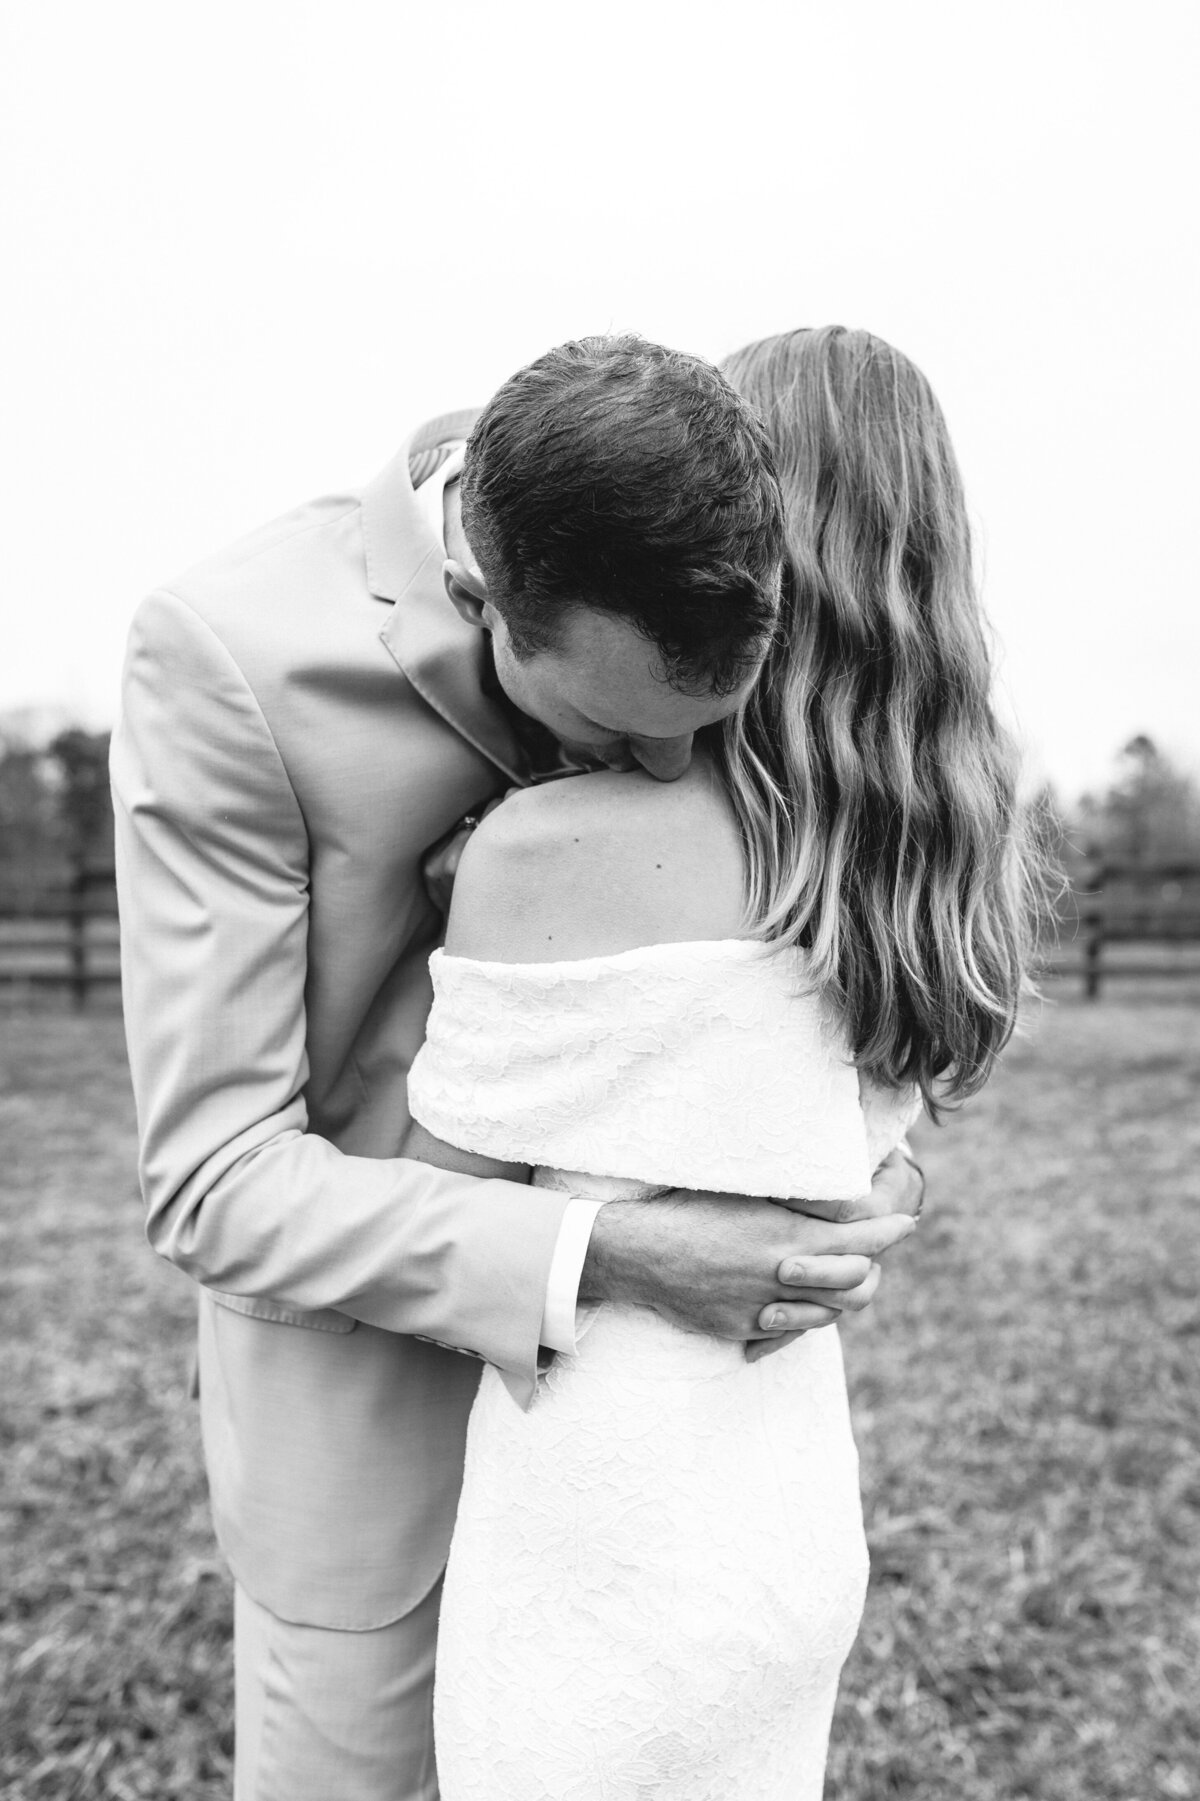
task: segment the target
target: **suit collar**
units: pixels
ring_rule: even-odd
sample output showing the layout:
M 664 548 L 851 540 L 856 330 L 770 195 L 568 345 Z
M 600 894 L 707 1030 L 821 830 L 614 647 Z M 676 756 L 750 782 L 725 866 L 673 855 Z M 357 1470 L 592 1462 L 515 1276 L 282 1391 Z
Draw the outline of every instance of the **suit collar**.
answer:
M 433 541 L 414 497 L 409 461 L 438 446 L 466 439 L 478 415 L 472 410 L 448 413 L 427 423 L 411 435 L 391 462 L 365 488 L 362 495 L 362 524 L 369 590 L 378 597 L 395 602 L 408 589 L 420 563 L 436 547 L 441 562 L 445 552 Z
M 467 438 L 477 413 L 465 411 L 445 415 L 421 427 L 363 492 L 361 517 L 369 591 L 392 605 L 380 635 L 385 646 L 416 692 L 468 741 L 516 782 L 528 781 L 525 759 L 501 706 L 484 692 L 486 645 L 483 634 L 460 619 L 445 592 L 442 579 L 445 547 L 432 535 L 414 495 L 409 459 L 438 445 Z

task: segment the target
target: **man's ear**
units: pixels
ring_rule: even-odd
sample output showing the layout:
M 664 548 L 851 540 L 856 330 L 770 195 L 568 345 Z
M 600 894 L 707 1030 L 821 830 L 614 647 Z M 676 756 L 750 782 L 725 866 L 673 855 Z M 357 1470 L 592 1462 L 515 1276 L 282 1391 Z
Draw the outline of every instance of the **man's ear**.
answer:
M 443 566 L 443 581 L 448 595 L 459 614 L 465 622 L 480 629 L 487 629 L 483 611 L 489 602 L 485 580 L 479 572 L 457 559 L 447 559 Z

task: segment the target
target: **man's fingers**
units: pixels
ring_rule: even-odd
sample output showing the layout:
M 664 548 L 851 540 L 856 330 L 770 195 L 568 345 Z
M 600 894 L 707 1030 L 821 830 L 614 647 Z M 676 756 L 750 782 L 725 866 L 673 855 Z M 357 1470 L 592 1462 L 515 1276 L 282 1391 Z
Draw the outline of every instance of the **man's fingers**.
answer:
M 923 1178 L 900 1149 L 894 1149 L 874 1174 L 870 1191 L 867 1195 L 841 1201 L 812 1198 L 782 1203 L 793 1210 L 838 1224 L 896 1213 L 915 1215 L 920 1197 Z
M 796 1313 L 798 1307 L 807 1307 L 826 1317 L 817 1323 L 829 1323 L 841 1313 L 861 1311 L 871 1303 L 883 1274 L 878 1264 L 866 1264 L 866 1274 L 852 1286 L 837 1288 L 836 1292 L 828 1292 L 821 1288 L 802 1287 L 777 1301 L 767 1304 L 759 1313 L 757 1323 L 761 1330 L 769 1330 L 774 1334 L 799 1330 Z M 848 1258 L 840 1261 L 851 1263 L 865 1261 Z
M 782 1259 L 778 1267 L 778 1279 L 785 1286 L 825 1284 L 811 1284 L 804 1272 L 815 1263 L 823 1263 L 828 1256 L 874 1259 L 910 1235 L 917 1224 L 910 1215 L 901 1213 L 852 1221 L 841 1225 L 830 1225 L 822 1233 L 819 1254 L 815 1257 L 800 1249 Z M 860 1263 L 856 1263 L 857 1280 L 861 1280 L 865 1274 Z
M 810 1197 L 777 1201 L 776 1204 L 802 1216 L 826 1221 L 832 1224 L 840 1224 L 871 1215 L 873 1208 L 872 1197 L 869 1195 L 837 1200 Z
M 869 1305 L 875 1294 L 882 1276 L 880 1264 L 874 1263 L 869 1266 L 869 1272 L 862 1282 L 846 1290 L 840 1290 L 835 1293 L 818 1289 L 801 1288 L 789 1293 L 783 1298 L 790 1302 L 794 1300 L 805 1301 L 819 1305 L 834 1306 L 840 1311 L 858 1312 Z
M 448 913 L 457 869 L 473 828 L 458 828 L 427 855 L 421 868 L 427 891 L 440 911 Z
M 808 1302 L 789 1302 L 771 1302 L 759 1312 L 757 1323 L 758 1329 L 771 1334 L 809 1330 L 834 1323 L 839 1317 L 839 1309 Z
M 749 1363 L 755 1362 L 796 1342 L 805 1335 L 802 1330 L 777 1335 L 767 1339 L 758 1339 L 747 1342 L 744 1348 L 745 1359 Z
M 779 1280 L 787 1286 L 808 1289 L 852 1289 L 865 1281 L 871 1267 L 870 1258 L 860 1254 L 828 1254 L 788 1258 L 780 1267 Z
M 901 1149 L 895 1148 L 880 1166 L 873 1179 L 872 1198 L 884 1202 L 888 1210 L 916 1215 L 924 1187 L 924 1177 L 912 1160 Z
M 873 1299 L 882 1278 L 882 1269 L 878 1263 L 873 1263 L 867 1276 L 859 1286 L 842 1294 L 839 1298 L 839 1304 L 843 1311 L 860 1311 L 869 1305 Z

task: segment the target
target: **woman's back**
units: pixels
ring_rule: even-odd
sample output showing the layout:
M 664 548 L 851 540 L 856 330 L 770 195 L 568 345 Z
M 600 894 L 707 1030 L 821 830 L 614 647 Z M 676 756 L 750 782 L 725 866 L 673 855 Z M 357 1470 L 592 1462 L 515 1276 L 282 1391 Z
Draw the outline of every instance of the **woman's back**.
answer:
M 836 1677 L 861 1613 L 865 1565 L 855 1457 L 836 1331 L 820 1330 L 775 1357 L 749 1364 L 739 1344 L 684 1332 L 646 1308 L 602 1307 L 583 1330 L 575 1356 L 559 1356 L 526 1414 L 516 1408 L 495 1371 L 486 1369 L 472 1419 L 464 1487 L 443 1601 L 437 1699 L 440 1780 L 448 1801 L 583 1801 L 597 1795 L 716 1801 L 743 1794 L 800 1801 L 819 1796 Z M 486 821 L 461 869 L 446 952 L 434 956 L 435 1008 L 409 1087 L 415 1114 L 433 1133 L 500 1159 L 539 1165 L 537 1181 L 601 1199 L 641 1195 L 654 1206 L 655 1187 L 714 1187 L 747 1194 L 854 1196 L 903 1129 L 908 1101 L 886 1100 L 869 1135 L 856 1073 L 837 1021 L 804 981 L 803 952 L 768 948 L 742 936 L 740 847 L 730 811 L 704 764 L 669 788 L 627 775 L 586 777 L 517 797 Z

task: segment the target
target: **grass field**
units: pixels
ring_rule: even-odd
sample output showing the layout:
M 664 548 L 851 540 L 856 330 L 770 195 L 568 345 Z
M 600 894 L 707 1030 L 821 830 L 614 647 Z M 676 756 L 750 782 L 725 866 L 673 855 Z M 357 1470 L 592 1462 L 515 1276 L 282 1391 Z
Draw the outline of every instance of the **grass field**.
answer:
M 1064 991 L 1013 1048 L 989 1092 L 940 1132 L 923 1131 L 931 1209 L 913 1243 L 896 1255 L 876 1307 L 845 1330 L 873 1551 L 873 1582 L 864 1629 L 843 1684 L 827 1791 L 829 1801 L 1143 1801 L 1200 1798 L 1200 1002 L 1118 985 L 1095 1007 Z M 76 1018 L 45 1010 L 0 1013 L 0 1178 L 5 1236 L 1 1360 L 4 1614 L 0 1630 L 0 1793 L 10 1801 L 204 1801 L 228 1794 L 230 1743 L 229 1589 L 208 1532 L 193 1410 L 185 1397 L 193 1309 L 188 1285 L 144 1250 L 132 1174 L 133 1132 L 118 1020 L 111 1012 Z

